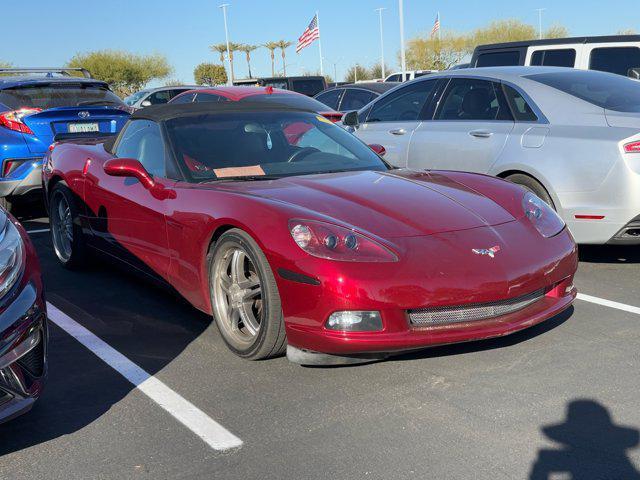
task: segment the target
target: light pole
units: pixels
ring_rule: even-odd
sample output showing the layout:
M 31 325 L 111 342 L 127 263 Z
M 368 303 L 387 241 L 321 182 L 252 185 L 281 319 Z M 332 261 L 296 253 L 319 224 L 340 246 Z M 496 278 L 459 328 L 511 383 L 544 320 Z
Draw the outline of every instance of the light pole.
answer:
M 385 68 L 384 53 L 383 27 L 382 12 L 385 8 L 381 7 L 374 10 L 378 12 L 379 16 L 380 39 L 381 55 L 381 67 L 382 79 L 384 80 L 386 76 Z
M 403 4 L 403 0 L 398 0 L 399 6 L 400 37 L 401 59 L 402 79 L 403 83 L 406 79 L 406 59 L 405 54 L 404 31 L 404 25 Z
M 543 35 L 542 34 L 542 12 L 546 10 L 546 8 L 539 8 L 535 10 L 538 12 L 539 28 L 539 39 L 542 39 Z
M 227 50 L 227 59 L 229 67 L 229 72 L 230 74 L 227 83 L 230 87 L 233 83 L 233 73 L 231 63 L 231 58 L 229 37 L 227 21 L 227 9 L 231 4 L 223 4 L 219 6 L 223 11 L 225 34 Z

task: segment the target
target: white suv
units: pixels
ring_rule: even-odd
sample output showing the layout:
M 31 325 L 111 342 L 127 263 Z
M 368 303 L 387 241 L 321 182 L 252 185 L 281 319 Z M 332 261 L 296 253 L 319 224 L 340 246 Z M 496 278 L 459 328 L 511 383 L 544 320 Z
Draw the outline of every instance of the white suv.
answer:
M 614 73 L 635 78 L 640 77 L 640 35 L 618 35 L 614 36 L 602 36 L 536 40 L 476 46 L 470 63 L 470 67 L 507 66 L 515 65 L 532 66 L 550 66 L 569 67 L 586 70 L 590 69 Z
M 403 71 L 395 72 L 391 74 L 384 79 L 384 82 L 399 82 L 412 80 L 416 78 L 438 72 L 438 70 L 405 70 L 404 73 L 405 77 L 403 81 Z

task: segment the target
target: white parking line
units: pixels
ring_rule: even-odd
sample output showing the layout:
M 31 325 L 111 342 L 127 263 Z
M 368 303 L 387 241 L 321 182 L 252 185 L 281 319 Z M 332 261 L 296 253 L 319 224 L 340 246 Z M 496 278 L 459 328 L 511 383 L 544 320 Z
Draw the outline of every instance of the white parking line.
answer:
M 578 293 L 577 298 L 581 300 L 624 311 L 640 315 L 640 307 L 637 307 L 609 300 L 580 293 Z
M 27 231 L 28 234 L 39 233 L 49 232 L 50 230 L 50 228 L 48 228 L 44 229 L 28 230 Z
M 90 350 L 97 356 L 129 381 L 138 389 L 198 436 L 211 447 L 216 450 L 225 450 L 240 447 L 243 442 L 191 403 L 172 390 L 159 380 L 147 372 L 50 303 L 47 301 L 48 315 L 49 319 Z

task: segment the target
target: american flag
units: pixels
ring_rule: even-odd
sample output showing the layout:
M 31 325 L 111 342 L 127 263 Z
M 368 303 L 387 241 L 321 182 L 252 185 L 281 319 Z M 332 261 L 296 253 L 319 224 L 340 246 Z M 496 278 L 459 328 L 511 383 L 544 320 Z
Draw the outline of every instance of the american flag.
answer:
M 296 53 L 298 53 L 303 49 L 311 44 L 314 40 L 318 39 L 320 35 L 319 30 L 318 24 L 317 13 L 303 33 L 299 38 L 296 48 Z
M 440 22 L 439 11 L 438 13 L 435 20 L 433 28 L 432 28 L 430 36 L 433 38 L 438 32 L 440 29 Z

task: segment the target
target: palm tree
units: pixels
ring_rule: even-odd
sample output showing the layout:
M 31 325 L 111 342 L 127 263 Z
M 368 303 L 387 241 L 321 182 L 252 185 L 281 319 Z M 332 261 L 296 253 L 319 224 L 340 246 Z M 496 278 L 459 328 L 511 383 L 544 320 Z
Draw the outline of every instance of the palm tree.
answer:
M 219 43 L 221 44 L 216 44 L 209 47 L 211 51 L 219 53 L 220 57 L 220 62 L 224 65 L 226 50 L 227 52 L 227 47 L 226 43 Z
M 276 41 L 277 47 L 281 49 L 281 53 L 283 65 L 283 75 L 286 76 L 286 67 L 285 54 L 285 50 L 293 44 L 293 42 L 282 40 Z
M 262 45 L 270 51 L 271 63 L 272 77 L 275 77 L 275 51 L 278 47 L 278 42 L 272 41 L 266 43 Z
M 229 41 L 229 56 L 230 78 L 232 82 L 234 78 L 233 55 L 234 51 L 239 50 L 240 45 Z M 220 61 L 224 66 L 225 56 L 227 52 L 227 43 L 218 43 L 220 44 L 211 45 L 210 48 L 211 51 L 216 52 L 220 54 Z
M 242 44 L 238 46 L 238 50 L 244 52 L 246 56 L 246 59 L 248 67 L 248 72 L 249 78 L 252 78 L 252 74 L 250 64 L 250 55 L 252 51 L 253 51 L 260 47 L 256 45 L 246 44 Z

